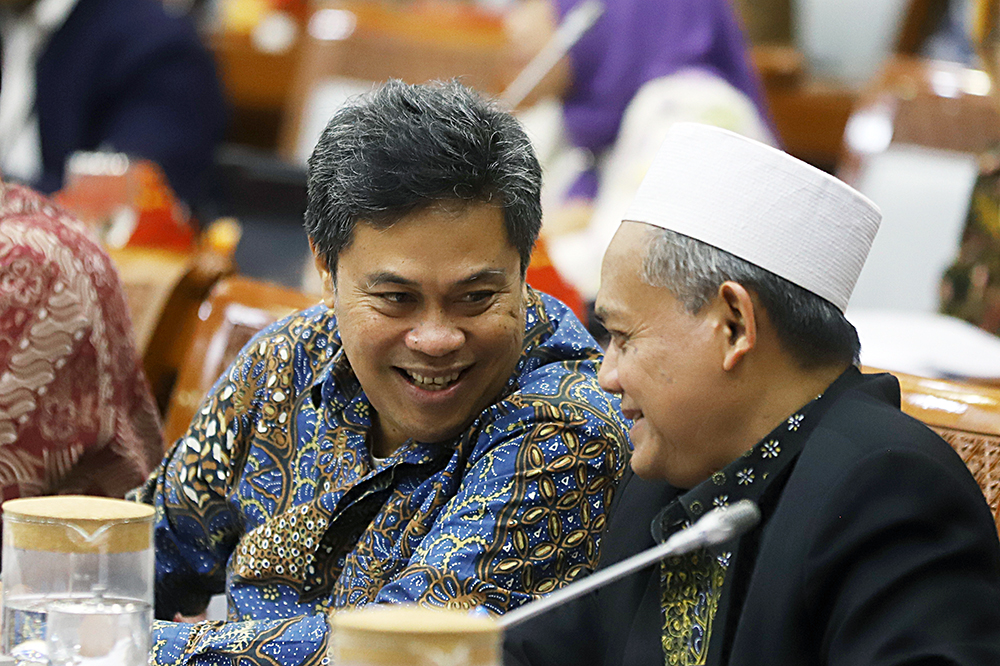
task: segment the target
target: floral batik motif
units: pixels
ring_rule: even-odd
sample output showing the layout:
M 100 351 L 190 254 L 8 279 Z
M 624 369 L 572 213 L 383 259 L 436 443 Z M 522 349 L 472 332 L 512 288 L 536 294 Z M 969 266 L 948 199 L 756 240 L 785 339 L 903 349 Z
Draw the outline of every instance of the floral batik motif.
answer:
M 940 312 L 963 319 L 993 334 L 1000 334 L 1000 147 L 980 155 L 980 174 L 973 189 L 972 198 L 958 255 L 954 262 L 946 271 L 941 282 Z
M 662 560 L 660 567 L 660 584 L 663 625 L 661 638 L 666 666 L 694 666 L 706 663 L 714 626 L 725 618 L 720 617 L 724 588 L 730 564 L 740 552 L 738 541 Z M 651 529 L 654 540 L 661 543 L 674 533 L 689 527 L 710 510 L 725 507 L 742 500 L 749 500 L 759 504 L 776 480 L 789 470 L 808 437 L 810 413 L 822 395 L 795 412 L 740 457 L 663 508 L 653 521 Z
M 136 352 L 122 286 L 110 259 L 86 227 L 40 195 L 26 188 L 0 182 L 0 500 L 56 493 L 74 493 L 119 496 L 141 483 L 161 459 L 163 448 L 158 414 Z

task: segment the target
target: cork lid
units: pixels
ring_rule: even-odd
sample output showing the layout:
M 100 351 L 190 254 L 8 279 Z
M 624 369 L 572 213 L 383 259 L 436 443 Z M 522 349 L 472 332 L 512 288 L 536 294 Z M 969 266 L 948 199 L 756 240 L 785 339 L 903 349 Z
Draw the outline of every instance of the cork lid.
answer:
M 331 647 L 332 664 L 364 664 L 368 666 L 435 666 L 441 663 L 460 663 L 472 666 L 494 666 L 500 663 L 499 652 L 501 629 L 490 617 L 470 615 L 467 611 L 430 609 L 414 606 L 380 606 L 336 612 L 329 617 L 333 629 Z
M 8 500 L 3 503 L 4 539 L 16 549 L 73 553 L 111 553 L 144 551 L 152 547 L 153 508 L 147 505 L 123 500 L 99 497 L 66 495 Z
M 500 631 L 492 618 L 484 616 L 474 616 L 465 611 L 447 610 L 438 610 L 409 605 L 395 605 L 391 606 L 373 606 L 356 610 L 335 612 L 330 619 L 335 628 L 361 632 L 431 634 L 442 634 L 459 633 L 463 634 L 494 633 Z

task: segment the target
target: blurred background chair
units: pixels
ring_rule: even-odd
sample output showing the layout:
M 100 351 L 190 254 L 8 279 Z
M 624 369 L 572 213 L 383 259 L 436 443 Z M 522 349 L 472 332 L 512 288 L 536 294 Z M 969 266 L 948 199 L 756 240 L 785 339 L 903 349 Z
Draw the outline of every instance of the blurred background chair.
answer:
M 893 56 L 862 92 L 844 131 L 844 153 L 837 174 L 877 202 L 883 211 L 883 222 L 852 299 L 852 308 L 882 308 L 926 312 L 938 311 L 940 277 L 957 256 L 979 167 L 978 158 L 1000 140 L 1000 112 L 989 95 L 991 85 L 986 73 L 958 64 L 924 60 L 908 56 Z
M 460 77 L 465 84 L 488 94 L 498 94 L 504 87 L 503 53 L 506 46 L 503 23 L 498 15 L 475 11 L 463 3 L 382 3 L 369 0 L 328 1 L 315 3 L 301 39 L 299 57 L 286 99 L 286 107 L 279 140 L 280 155 L 290 161 L 304 163 L 330 117 L 349 97 L 371 90 L 376 84 L 389 78 L 399 78 L 411 84 Z
M 313 306 L 319 302 L 319 298 L 284 287 L 239 276 L 234 276 L 220 280 L 211 291 L 210 296 L 199 307 L 193 334 L 180 369 L 165 420 L 165 440 L 168 446 L 185 432 L 193 417 L 199 403 L 214 383 L 236 357 L 241 348 L 259 331 L 288 314 Z
M 108 250 L 121 277 L 130 313 L 135 329 L 136 347 L 141 356 L 144 370 L 161 414 L 165 413 L 181 365 L 193 338 L 198 311 L 213 287 L 221 278 L 234 272 L 233 255 L 241 233 L 239 223 L 229 218 L 214 221 L 199 237 L 197 244 L 185 250 L 171 250 L 153 247 L 131 246 Z
M 1000 389 L 963 382 L 932 379 L 894 372 L 900 383 L 902 408 L 904 412 L 926 424 L 952 445 L 966 463 L 982 490 L 993 512 L 997 525 L 1000 530 Z M 879 372 L 870 367 L 864 372 Z
M 992 85 L 987 73 L 958 63 L 925 60 L 905 54 L 891 57 L 861 93 L 844 132 L 844 153 L 837 174 L 874 200 L 882 209 L 883 221 L 853 295 L 847 316 L 860 332 L 864 363 L 930 376 L 1000 377 L 1000 340 L 952 317 L 958 316 L 993 333 L 990 314 L 982 312 L 984 299 L 969 291 L 968 283 L 977 273 L 980 253 L 989 259 L 993 222 L 992 153 L 1000 143 L 1000 110 L 990 96 Z

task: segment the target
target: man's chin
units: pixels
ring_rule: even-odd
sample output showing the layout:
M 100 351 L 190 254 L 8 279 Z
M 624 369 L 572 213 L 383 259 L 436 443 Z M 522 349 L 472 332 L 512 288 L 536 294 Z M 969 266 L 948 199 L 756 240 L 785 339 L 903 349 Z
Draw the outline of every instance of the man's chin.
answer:
M 637 460 L 633 454 L 630 464 L 634 473 L 643 480 L 651 481 L 660 480 L 664 478 L 661 470 L 645 461 L 641 459 Z
M 418 404 L 411 402 L 395 422 L 402 431 L 406 433 L 408 439 L 430 444 L 443 443 L 450 441 L 461 435 L 478 418 L 486 407 L 471 406 L 467 396 L 461 396 L 466 399 L 459 401 L 447 400 L 439 404 Z
M 633 451 L 630 461 L 630 465 L 636 476 L 647 481 L 665 481 L 676 488 L 689 489 L 700 483 L 700 479 L 695 479 L 698 475 L 691 470 L 679 469 L 675 466 L 669 466 L 661 459 L 656 456 L 654 451 L 647 450 L 642 442 L 636 444 L 633 440 Z
M 414 427 L 410 430 L 412 439 L 423 443 L 434 444 L 445 443 L 454 439 L 463 433 L 468 426 L 467 424 L 472 422 L 473 418 L 469 418 L 466 423 L 458 424 L 442 427 L 439 422 L 433 426 L 421 424 L 414 424 Z

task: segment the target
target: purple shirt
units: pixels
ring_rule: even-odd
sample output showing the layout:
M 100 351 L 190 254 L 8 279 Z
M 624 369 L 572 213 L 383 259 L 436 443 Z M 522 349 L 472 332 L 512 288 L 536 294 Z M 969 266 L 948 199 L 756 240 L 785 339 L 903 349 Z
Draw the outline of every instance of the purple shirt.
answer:
M 605 12 L 596 24 L 570 51 L 570 60 L 573 72 L 573 85 L 564 103 L 564 115 L 568 133 L 575 145 L 599 153 L 615 140 L 626 107 L 641 87 L 649 81 L 689 68 L 698 68 L 720 77 L 754 101 L 765 123 L 769 117 L 757 75 L 748 61 L 744 36 L 728 0 L 605 0 Z M 555 0 L 561 17 L 582 0 Z

